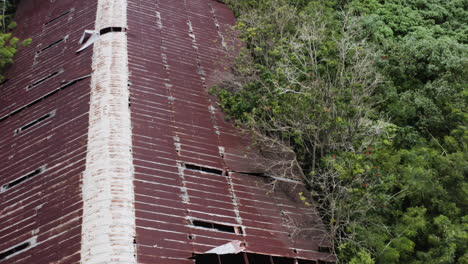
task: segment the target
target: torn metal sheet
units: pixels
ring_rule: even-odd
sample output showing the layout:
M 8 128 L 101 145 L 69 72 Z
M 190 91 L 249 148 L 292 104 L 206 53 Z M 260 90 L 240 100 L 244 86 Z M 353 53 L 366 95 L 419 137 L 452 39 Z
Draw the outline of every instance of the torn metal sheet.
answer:
M 244 251 L 246 249 L 242 241 L 240 241 L 236 240 L 220 246 L 212 249 L 204 253 L 209 254 L 216 254 L 220 255 L 229 254 L 237 254 Z
M 82 51 L 93 44 L 99 37 L 100 36 L 99 31 L 93 30 L 85 30 L 80 40 L 79 39 L 79 44 L 84 44 L 75 52 L 78 53 Z M 87 41 L 84 43 L 85 39 Z

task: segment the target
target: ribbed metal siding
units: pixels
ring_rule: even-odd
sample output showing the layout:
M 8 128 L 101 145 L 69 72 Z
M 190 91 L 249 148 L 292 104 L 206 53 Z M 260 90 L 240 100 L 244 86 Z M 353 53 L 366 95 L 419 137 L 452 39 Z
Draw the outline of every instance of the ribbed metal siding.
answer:
M 75 79 L 90 74 L 92 49 L 79 54 L 74 53 L 79 48 L 78 41 L 84 29 L 89 29 L 94 24 L 96 8 L 94 0 L 76 1 L 23 0 L 19 5 L 16 18 L 18 26 L 14 34 L 22 39 L 32 37 L 33 43 L 29 46 L 20 49 L 15 59 L 15 63 L 7 72 L 8 81 L 0 87 L 0 186 L 42 166 L 47 166 L 45 171 L 5 191 L 0 194 L 0 252 L 31 238 L 37 236 L 37 244 L 33 244 L 30 249 L 0 262 L 5 263 L 79 263 L 80 254 L 82 205 L 81 196 L 81 173 L 84 171 L 89 107 L 89 78 L 71 83 Z M 14 131 L 20 127 L 52 111 L 56 114 L 16 135 Z M 57 71 L 61 72 L 30 89 L 26 88 L 46 76 Z M 49 47 L 52 44 L 66 37 L 67 39 Z
M 200 253 L 234 240 L 240 240 L 246 243 L 248 252 L 315 260 L 333 258 L 328 254 L 318 252 L 319 233 L 306 232 L 293 236 L 299 224 L 317 226 L 318 220 L 314 210 L 298 199 L 298 193 L 303 190 L 302 184 L 295 187 L 287 183 L 273 192 L 265 179 L 255 176 L 236 173 L 227 173 L 227 171 L 255 171 L 249 162 L 246 149 L 251 141 L 228 123 L 208 94 L 208 89 L 220 80 L 219 76 L 223 74 L 226 56 L 223 42 L 227 41 L 229 28 L 235 21 L 232 13 L 226 5 L 213 0 L 180 0 L 129 0 L 129 32 L 128 36 L 131 103 L 133 134 L 135 174 L 137 249 L 139 263 L 184 264 L 193 262 L 188 259 L 194 252 Z M 193 219 L 243 228 L 245 234 L 235 234 L 191 225 Z M 224 174 L 208 173 L 185 168 L 184 164 L 194 167 L 202 167 L 224 170 Z

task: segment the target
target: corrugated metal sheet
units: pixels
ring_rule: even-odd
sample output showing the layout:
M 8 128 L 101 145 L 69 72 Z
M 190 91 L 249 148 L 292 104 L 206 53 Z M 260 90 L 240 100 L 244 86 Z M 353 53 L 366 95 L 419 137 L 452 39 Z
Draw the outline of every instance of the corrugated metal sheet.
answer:
M 14 181 L 45 165 L 45 171 L 5 191 L 0 193 L 0 253 L 33 237 L 37 237 L 37 242 L 33 244 L 25 251 L 5 259 L 0 263 L 79 263 L 80 255 L 82 203 L 81 199 L 81 173 L 84 171 L 89 107 L 89 77 L 72 83 L 68 83 L 91 72 L 91 50 L 76 55 L 79 39 L 84 29 L 94 23 L 96 10 L 95 1 L 90 0 L 76 1 L 22 0 L 17 15 L 18 27 L 15 32 L 21 38 L 33 38 L 33 43 L 29 46 L 21 49 L 15 59 L 15 63 L 7 72 L 8 81 L 0 87 L 0 186 Z M 51 112 L 55 110 L 55 115 L 26 129 L 15 135 L 15 130 Z M 30 85 L 58 71 L 61 73 L 34 85 L 29 90 Z
M 319 251 L 319 246 L 325 243 L 322 231 L 309 231 L 321 223 L 315 211 L 300 200 L 298 193 L 305 190 L 301 183 L 283 182 L 272 186 L 269 178 L 235 172 L 258 173 L 247 150 L 252 141 L 227 122 L 208 93 L 208 89 L 217 82 L 225 64 L 227 31 L 236 20 L 228 7 L 216 0 L 127 0 L 128 21 L 120 21 L 117 14 L 102 18 L 109 27 L 128 27 L 127 35 L 131 122 L 132 126 L 136 234 L 135 241 L 138 263 L 167 264 L 194 263 L 193 254 L 201 254 L 232 241 L 240 241 L 248 256 L 280 256 L 292 259 L 333 261 L 334 256 Z M 97 0 L 22 0 L 16 17 L 20 27 L 15 31 L 22 38 L 33 37 L 33 44 L 21 50 L 7 75 L 13 77 L 0 87 L 0 242 L 0 253 L 16 248 L 27 247 L 0 263 L 80 263 L 83 204 L 81 182 L 86 163 L 89 117 L 91 60 L 93 49 L 88 48 L 77 54 L 78 41 L 85 29 L 94 29 Z M 128 67 L 120 63 L 114 67 Z
M 230 27 L 235 21 L 232 13 L 225 4 L 209 0 L 189 0 L 183 1 L 161 0 L 153 1 L 129 0 L 129 48 L 131 105 L 134 149 L 138 259 L 140 263 L 193 263 L 188 258 L 194 253 L 201 253 L 234 240 L 244 241 L 247 251 L 270 255 L 313 260 L 334 260 L 330 254 L 318 252 L 323 233 L 304 231 L 306 226 L 318 226 L 319 221 L 315 211 L 299 200 L 298 193 L 304 189 L 301 184 L 282 184 L 283 191 L 276 188 L 273 192 L 268 179 L 228 171 L 254 172 L 247 151 L 250 141 L 225 120 L 208 94 L 208 89 L 216 80 L 216 75 L 226 56 L 223 45 Z M 222 228 L 235 227 L 242 228 L 242 233 L 236 232 L 232 233 L 209 227 L 210 223 L 219 224 Z M 224 174 L 210 173 L 210 169 L 222 170 Z M 205 227 L 193 224 L 193 220 L 205 223 Z
M 93 51 L 93 72 L 91 78 L 91 90 L 88 141 L 86 163 L 86 169 L 83 176 L 83 210 L 81 264 L 118 263 L 136 264 L 134 239 L 135 235 L 135 224 L 134 207 L 132 142 L 129 106 L 127 38 L 124 29 L 126 25 L 126 0 L 98 0 L 98 5 L 96 22 L 94 29 L 100 33 L 94 44 Z

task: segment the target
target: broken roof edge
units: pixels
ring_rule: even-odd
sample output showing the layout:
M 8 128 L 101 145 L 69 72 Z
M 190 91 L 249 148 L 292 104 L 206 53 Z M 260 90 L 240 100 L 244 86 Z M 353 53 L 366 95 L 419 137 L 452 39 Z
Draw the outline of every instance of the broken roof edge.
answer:
M 214 248 L 203 253 L 194 253 L 191 259 L 195 258 L 197 254 L 198 255 L 230 255 L 234 254 L 247 253 L 276 257 L 287 258 L 296 260 L 321 261 L 329 263 L 335 263 L 337 260 L 336 256 L 330 253 L 320 252 L 314 252 L 318 255 L 316 259 L 310 259 L 295 257 L 290 257 L 281 255 L 277 255 L 265 254 L 259 252 L 249 251 L 246 246 L 245 243 L 239 240 L 234 240 L 220 246 Z

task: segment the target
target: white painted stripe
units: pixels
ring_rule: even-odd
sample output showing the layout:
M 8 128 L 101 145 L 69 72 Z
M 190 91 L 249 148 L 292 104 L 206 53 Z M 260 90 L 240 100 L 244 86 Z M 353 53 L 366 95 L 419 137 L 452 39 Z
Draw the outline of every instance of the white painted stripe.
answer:
M 127 36 L 125 32 L 112 32 L 101 36 L 95 43 L 93 50 L 93 72 L 91 82 L 91 95 L 86 168 L 83 178 L 83 213 L 81 263 L 86 264 L 109 263 L 137 263 L 134 241 L 135 233 L 134 191 L 133 186 L 134 172 L 132 152 L 132 141 L 130 111 L 128 103 L 129 98 L 128 81 L 129 76 L 128 67 Z M 121 27 L 126 28 L 127 20 L 127 0 L 99 0 L 95 29 L 99 30 L 108 27 Z

